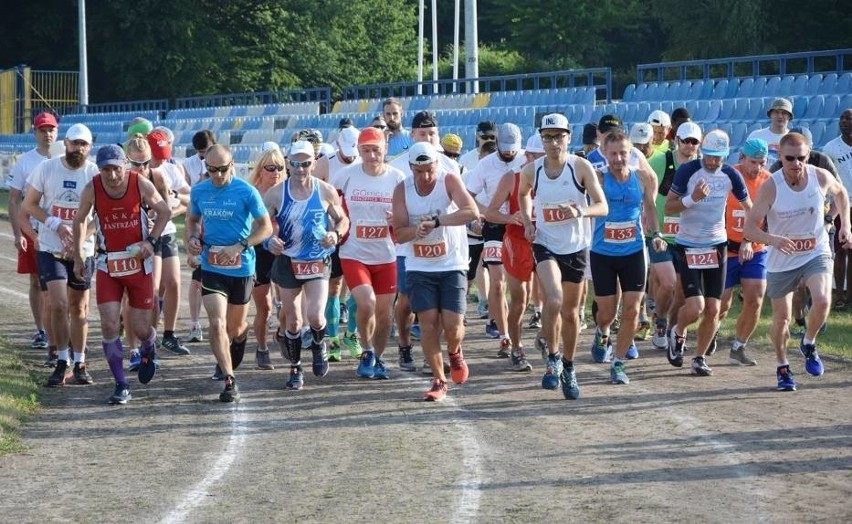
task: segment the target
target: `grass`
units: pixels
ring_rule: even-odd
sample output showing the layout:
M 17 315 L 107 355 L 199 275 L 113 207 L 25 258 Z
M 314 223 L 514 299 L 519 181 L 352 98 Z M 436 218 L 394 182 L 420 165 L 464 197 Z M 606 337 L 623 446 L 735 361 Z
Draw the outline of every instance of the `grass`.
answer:
M 18 352 L 6 339 L 0 339 L 0 456 L 10 453 L 23 451 L 24 447 L 21 441 L 19 433 L 21 425 L 31 416 L 38 412 L 40 406 L 37 394 L 40 388 L 37 382 L 37 374 L 23 361 Z

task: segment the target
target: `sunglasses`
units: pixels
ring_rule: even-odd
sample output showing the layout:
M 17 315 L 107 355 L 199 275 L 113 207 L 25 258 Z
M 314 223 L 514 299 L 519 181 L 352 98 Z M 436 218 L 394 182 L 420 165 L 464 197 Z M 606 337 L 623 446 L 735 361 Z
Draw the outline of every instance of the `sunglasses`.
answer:
M 285 166 L 271 164 L 269 165 L 265 165 L 264 164 L 263 169 L 269 172 L 280 172 L 284 170 Z
M 291 168 L 296 169 L 301 168 L 305 169 L 311 166 L 313 162 L 312 160 L 307 160 L 302 162 L 294 160 L 288 160 L 288 162 Z
M 784 157 L 786 161 L 791 162 L 797 161 L 800 162 L 804 163 L 807 158 L 807 156 L 797 156 L 785 155 Z
M 134 167 L 140 168 L 141 167 L 146 167 L 150 164 L 150 159 L 143 161 L 139 161 L 129 160 L 130 165 Z
M 453 153 L 446 151 L 444 151 L 445 156 L 446 156 L 452 159 L 456 159 L 460 157 L 460 154 L 458 153 Z
M 692 145 L 697 145 L 699 144 L 699 140 L 694 138 L 687 138 L 685 139 L 678 139 L 683 143 L 684 143 Z
M 478 134 L 479 138 L 480 138 L 483 140 L 489 140 L 493 141 L 496 140 L 496 135 L 486 134 Z
M 223 174 L 229 171 L 231 167 L 231 162 L 226 165 L 220 166 L 214 166 L 207 164 L 206 168 L 209 173 L 215 173 L 217 172 Z

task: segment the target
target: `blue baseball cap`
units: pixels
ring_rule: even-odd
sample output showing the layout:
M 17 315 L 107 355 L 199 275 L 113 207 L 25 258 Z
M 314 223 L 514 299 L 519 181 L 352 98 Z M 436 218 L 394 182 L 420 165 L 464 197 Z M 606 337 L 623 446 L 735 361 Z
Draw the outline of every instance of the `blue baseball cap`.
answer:
M 101 169 L 107 165 L 118 166 L 124 166 L 126 163 L 126 157 L 122 148 L 115 144 L 108 144 L 99 149 L 96 156 L 96 163 L 99 169 Z
M 741 148 L 741 153 L 746 157 L 757 159 L 763 159 L 767 158 L 769 153 L 768 144 L 765 140 L 758 138 L 753 138 L 746 141 Z

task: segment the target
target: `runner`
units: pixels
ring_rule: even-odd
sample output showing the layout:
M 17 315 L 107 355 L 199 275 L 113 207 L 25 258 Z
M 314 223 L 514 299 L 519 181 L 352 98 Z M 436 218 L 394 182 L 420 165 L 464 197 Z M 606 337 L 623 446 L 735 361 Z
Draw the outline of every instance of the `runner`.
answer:
M 806 138 L 799 133 L 789 133 L 780 140 L 779 153 L 783 168 L 773 173 L 760 189 L 754 206 L 747 215 L 744 230 L 745 238 L 768 245 L 766 294 L 772 300 L 773 320 L 770 335 L 776 352 L 777 366 L 776 375 L 778 391 L 796 391 L 797 385 L 787 359 L 788 326 L 790 321 L 792 293 L 798 281 L 803 278 L 810 292 L 812 303 L 806 324 L 807 330 L 798 347 L 805 358 L 805 371 L 814 376 L 823 375 L 824 367 L 816 348 L 816 337 L 820 328 L 826 321 L 830 307 L 832 267 L 830 244 L 824 224 L 823 206 L 826 195 L 833 196 L 836 209 L 849 210 L 849 197 L 841 183 L 827 171 L 807 164 L 810 149 Z M 840 248 L 849 249 L 852 245 L 849 216 L 843 212 L 837 235 Z M 765 218 L 768 231 L 760 229 Z
M 467 380 L 469 373 L 461 347 L 464 336 L 463 315 L 466 307 L 465 294 L 465 274 L 468 257 L 464 226 L 478 216 L 476 205 L 457 175 L 449 173 L 439 167 L 439 152 L 430 142 L 417 142 L 410 148 L 408 155 L 412 176 L 396 186 L 393 198 L 393 224 L 397 241 L 404 246 L 406 261 L 406 276 L 412 310 L 419 315 L 422 328 L 422 348 L 433 374 L 432 385 L 425 395 L 426 401 L 439 401 L 445 398 L 448 389 L 440 344 L 441 330 L 446 340 L 453 383 L 462 384 Z
M 218 364 L 213 377 L 222 376 L 225 383 L 219 398 L 221 402 L 236 402 L 241 396 L 233 373 L 243 359 L 247 337 L 247 315 L 255 269 L 255 252 L 253 247 L 271 234 L 272 228 L 259 192 L 245 181 L 235 176 L 231 151 L 224 145 L 213 145 L 206 152 L 205 163 L 209 178 L 194 186 L 191 191 L 191 206 L 186 218 L 185 243 L 190 256 L 201 255 L 201 275 L 202 299 L 210 324 L 209 331 L 210 345 Z M 203 238 L 201 229 L 203 219 Z
M 103 351 L 115 382 L 115 390 L 108 400 L 109 404 L 125 404 L 132 398 L 123 367 L 123 348 L 119 335 L 122 297 L 127 293 L 130 323 L 128 327 L 142 343 L 142 354 L 138 372 L 138 381 L 143 384 L 150 382 L 156 372 L 154 343 L 157 330 L 151 326 L 151 310 L 156 307 L 153 280 L 153 257 L 159 240 L 171 216 L 170 207 L 150 181 L 137 172 L 126 169 L 128 159 L 120 146 L 110 144 L 99 149 L 95 160 L 101 173 L 84 186 L 80 199 L 80 206 L 73 224 L 74 236 L 74 275 L 81 280 L 91 277 L 91 264 L 87 264 L 84 245 L 90 213 L 94 210 L 98 234 L 97 277 L 96 295 L 101 325 Z M 149 216 L 145 209 L 152 211 L 157 217 L 149 230 Z
M 312 370 L 315 376 L 325 376 L 328 371 L 328 357 L 325 339 L 326 326 L 324 313 L 328 294 L 328 280 L 330 273 L 330 255 L 348 230 L 349 222 L 342 209 L 337 191 L 330 185 L 312 176 L 315 165 L 314 148 L 308 141 L 300 140 L 291 144 L 288 155 L 290 177 L 268 190 L 264 198 L 264 203 L 270 217 L 274 218 L 277 225 L 277 234 L 270 236 L 264 243 L 266 249 L 276 256 L 271 272 L 271 279 L 279 288 L 282 304 L 279 329 L 275 336 L 283 355 L 291 362 L 286 388 L 298 390 L 304 386 L 304 376 L 301 363 L 302 337 L 302 300 L 311 334 Z

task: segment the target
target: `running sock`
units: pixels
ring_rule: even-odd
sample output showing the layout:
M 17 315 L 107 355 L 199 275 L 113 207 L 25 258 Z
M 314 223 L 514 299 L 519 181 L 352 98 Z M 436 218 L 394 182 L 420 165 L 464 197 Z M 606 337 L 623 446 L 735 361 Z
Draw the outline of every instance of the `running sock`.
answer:
M 156 329 L 151 328 L 150 334 L 148 338 L 140 340 L 140 352 L 142 357 L 148 356 L 154 351 L 155 345 L 156 333 Z
M 325 311 L 326 326 L 326 330 L 330 337 L 337 337 L 339 332 L 340 310 L 340 300 L 339 296 L 335 296 L 328 299 Z
M 782 360 L 778 360 L 777 363 L 777 367 L 788 366 L 789 364 L 788 360 L 786 359 Z
M 534 313 L 539 314 L 541 314 L 542 310 L 543 309 L 539 306 L 534 306 Z
M 733 351 L 738 351 L 745 347 L 746 344 L 743 342 L 741 342 L 737 339 L 735 339 L 732 346 Z
M 285 354 L 290 361 L 291 366 L 301 366 L 301 360 L 300 362 L 302 341 L 301 332 L 297 333 L 292 333 L 288 330 L 285 330 L 285 337 L 282 342 L 285 347 L 281 348 L 284 350 Z
M 62 360 L 66 362 L 68 362 L 69 358 L 69 348 L 66 347 L 58 352 L 58 360 Z
M 320 345 L 325 337 L 326 333 L 326 325 L 319 328 L 315 328 L 311 326 L 310 329 L 312 336 L 313 343 L 316 345 Z
M 109 341 L 102 341 L 103 350 L 111 372 L 112 373 L 117 384 L 128 384 L 126 378 L 123 366 L 123 347 L 120 338 Z
M 348 331 L 354 333 L 357 329 L 357 304 L 354 299 L 351 293 L 347 299 L 346 303 L 348 311 L 348 320 L 347 327 Z
M 563 356 L 561 360 L 565 369 L 572 369 L 573 367 L 573 362 L 572 360 L 568 360 Z
M 174 336 L 174 331 L 172 330 L 164 330 L 163 337 L 164 339 L 169 338 L 173 338 Z
M 74 352 L 74 359 L 75 363 L 84 364 L 85 364 L 85 357 L 86 355 L 84 351 L 80 351 L 82 352 Z
M 803 337 L 802 342 L 803 345 L 814 345 L 815 343 L 815 339 L 808 339 L 805 337 Z

